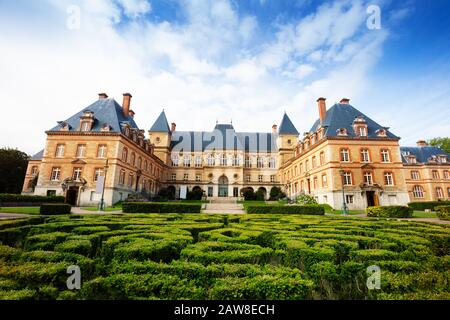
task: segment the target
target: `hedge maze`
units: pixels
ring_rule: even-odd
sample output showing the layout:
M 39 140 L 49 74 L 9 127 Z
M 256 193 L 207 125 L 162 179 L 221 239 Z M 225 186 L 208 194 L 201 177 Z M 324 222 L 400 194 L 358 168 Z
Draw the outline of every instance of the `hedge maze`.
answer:
M 128 214 L 124 215 L 35 217 L 29 219 L 0 221 L 0 299 L 411 299 L 450 299 L 450 228 L 445 225 L 416 222 L 339 218 L 335 217 L 263 214 L 241 215 L 163 214 Z M 381 290 L 369 290 L 366 285 L 367 266 L 377 265 L 381 270 Z M 67 268 L 71 265 L 80 266 L 82 282 L 80 290 L 68 290 L 66 283 L 68 277 Z

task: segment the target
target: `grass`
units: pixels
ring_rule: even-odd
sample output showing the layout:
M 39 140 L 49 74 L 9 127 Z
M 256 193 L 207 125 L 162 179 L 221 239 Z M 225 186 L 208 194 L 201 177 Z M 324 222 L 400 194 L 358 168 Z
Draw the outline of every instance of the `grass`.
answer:
M 39 215 L 40 213 L 40 207 L 2 207 L 1 209 L 0 207 L 0 212 L 3 213 L 23 214 Z
M 122 206 L 114 206 L 110 207 L 106 207 L 105 210 L 107 212 L 114 211 L 118 211 L 122 210 Z M 98 207 L 82 207 L 81 209 L 89 211 L 99 211 Z
M 365 214 L 365 211 L 363 210 L 348 210 L 347 213 L 348 215 L 352 215 Z M 342 215 L 342 210 L 326 210 L 326 213 L 338 215 Z
M 413 216 L 413 218 L 437 218 L 437 216 L 435 212 L 430 212 L 418 211 L 414 211 Z

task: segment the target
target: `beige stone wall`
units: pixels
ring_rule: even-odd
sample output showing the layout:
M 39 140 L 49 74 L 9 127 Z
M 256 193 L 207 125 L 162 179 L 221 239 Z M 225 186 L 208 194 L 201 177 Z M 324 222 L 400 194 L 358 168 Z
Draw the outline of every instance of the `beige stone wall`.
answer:
M 450 199 L 450 179 L 446 179 L 445 170 L 450 176 L 450 163 L 448 164 L 442 164 L 438 165 L 432 164 L 411 164 L 404 165 L 404 169 L 403 169 L 408 192 L 411 202 L 428 201 L 433 201 Z M 423 197 L 415 197 L 413 192 L 414 186 L 421 186 L 423 189 Z M 419 173 L 419 179 L 413 179 L 412 174 L 410 174 L 415 171 Z M 441 198 L 438 197 L 437 188 L 441 188 L 443 197 Z M 439 178 L 433 177 L 433 171 L 438 171 Z

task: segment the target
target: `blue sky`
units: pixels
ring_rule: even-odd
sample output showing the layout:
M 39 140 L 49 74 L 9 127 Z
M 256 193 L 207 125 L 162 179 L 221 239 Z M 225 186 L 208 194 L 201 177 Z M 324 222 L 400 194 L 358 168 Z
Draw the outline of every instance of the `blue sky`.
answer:
M 124 92 L 133 93 L 132 107 L 136 113 L 136 122 L 147 131 L 164 107 L 170 122 L 176 122 L 179 130 L 211 130 L 216 120 L 227 123 L 232 119 L 236 129 L 242 131 L 270 131 L 272 124 L 280 122 L 283 112 L 287 112 L 300 132 L 308 131 L 318 115 L 316 99 L 321 96 L 327 97 L 327 107 L 344 97 L 350 98 L 352 105 L 402 138 L 401 145 L 414 145 L 417 140 L 450 135 L 450 13 L 450 1 L 338 0 L 332 1 L 296 0 L 70 0 L 12 1 L 0 0 L 0 91 L 4 110 L 11 112 L 14 120 L 2 124 L 0 146 L 17 147 L 31 154 L 40 150 L 45 141 L 45 131 L 96 100 L 97 93 L 106 92 L 120 103 Z M 367 7 L 376 4 L 381 11 L 381 29 L 367 29 Z M 74 16 L 74 7 L 80 14 Z

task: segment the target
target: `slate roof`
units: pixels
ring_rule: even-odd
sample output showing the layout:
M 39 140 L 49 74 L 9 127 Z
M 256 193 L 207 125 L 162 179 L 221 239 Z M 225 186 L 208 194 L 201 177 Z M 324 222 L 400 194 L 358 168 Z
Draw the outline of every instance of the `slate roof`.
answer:
M 106 123 L 111 127 L 110 132 L 121 132 L 121 124 L 128 123 L 133 128 L 138 129 L 137 125 L 131 116 L 126 117 L 123 113 L 122 108 L 115 100 L 111 98 L 100 99 L 64 121 L 69 124 L 69 131 L 77 131 L 80 124 L 80 118 L 86 111 L 90 111 L 94 113 L 94 123 L 91 132 L 101 132 L 102 125 Z M 58 125 L 48 131 L 60 131 L 61 126 Z
M 42 150 L 35 154 L 29 159 L 31 160 L 42 160 L 44 151 L 44 149 L 42 149 Z
M 149 131 L 152 132 L 169 132 L 171 131 L 168 123 L 167 118 L 165 114 L 164 109 L 152 126 Z
M 432 146 L 424 146 L 420 147 L 400 147 L 402 158 L 403 163 L 407 163 L 407 157 L 410 153 L 410 155 L 415 155 L 417 163 L 427 163 L 432 156 L 446 155 L 448 160 L 450 159 L 450 154 L 447 153 L 440 149 L 440 148 Z
M 285 112 L 279 127 L 278 133 L 281 134 L 291 134 L 298 135 L 299 133 L 286 113 Z
M 322 124 L 326 129 L 324 134 L 328 137 L 338 136 L 337 133 L 338 129 L 343 128 L 347 130 L 348 137 L 355 137 L 357 136 L 353 129 L 353 122 L 357 117 L 362 116 L 368 125 L 368 138 L 378 138 L 376 131 L 380 129 L 386 129 L 386 137 L 396 139 L 401 139 L 389 131 L 387 127 L 383 127 L 361 112 L 349 104 L 337 103 L 327 110 L 326 116 Z M 316 131 L 320 125 L 320 119 L 317 119 L 312 127 L 310 131 L 311 133 Z

